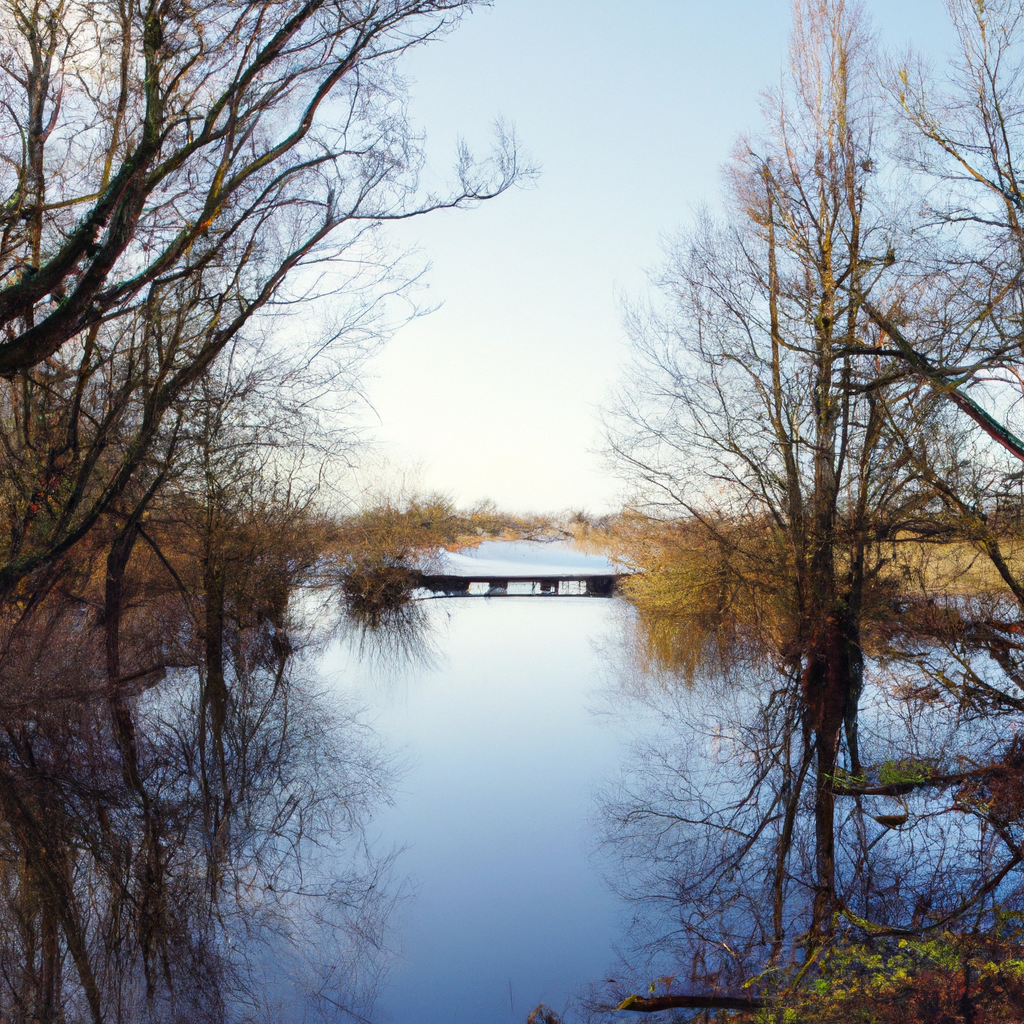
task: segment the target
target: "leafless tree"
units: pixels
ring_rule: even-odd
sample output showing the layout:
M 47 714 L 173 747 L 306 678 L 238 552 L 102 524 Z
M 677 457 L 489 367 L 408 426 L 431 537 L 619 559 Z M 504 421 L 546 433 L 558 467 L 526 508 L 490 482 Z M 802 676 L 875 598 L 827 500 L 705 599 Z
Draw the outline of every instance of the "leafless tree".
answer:
M 890 360 L 855 355 L 873 347 L 871 326 L 858 295 L 882 295 L 900 287 L 900 275 L 891 258 L 895 228 L 872 181 L 874 119 L 866 60 L 869 41 L 852 4 L 799 3 L 784 89 L 766 99 L 766 136 L 741 142 L 729 174 L 730 217 L 721 225 L 708 219 L 696 232 L 675 242 L 663 284 L 674 300 L 667 315 L 634 323 L 638 386 L 624 408 L 628 429 L 616 439 L 616 453 L 671 505 L 691 518 L 723 553 L 721 569 L 759 603 L 773 658 L 783 675 L 800 680 L 804 728 L 817 756 L 818 899 L 815 919 L 819 928 L 831 917 L 834 864 L 831 797 L 825 779 L 835 771 L 844 722 L 851 767 L 859 772 L 855 716 L 864 674 L 860 632 L 866 592 L 884 564 L 878 543 L 910 525 L 919 496 L 900 457 L 886 449 L 887 420 L 911 408 L 917 389 L 892 379 Z
M 613 454 L 641 488 L 647 513 L 666 522 L 647 529 L 639 560 L 651 572 L 634 584 L 647 659 L 677 669 L 700 696 L 680 695 L 673 709 L 701 739 L 650 754 L 635 788 L 616 803 L 610 837 L 645 883 L 632 888 L 647 904 L 668 907 L 676 969 L 732 1000 L 740 983 L 769 990 L 788 963 L 800 978 L 842 922 L 877 937 L 991 920 L 998 902 L 1020 899 L 1016 872 L 1023 850 L 1015 821 L 966 796 L 972 781 L 1012 775 L 1011 732 L 978 730 L 950 709 L 921 701 L 947 657 L 979 668 L 983 650 L 1010 712 L 1017 686 L 998 661 L 1012 662 L 1016 646 L 1003 592 L 987 604 L 914 593 L 904 546 L 966 537 L 940 486 L 984 481 L 955 454 L 966 432 L 946 388 L 910 361 L 891 335 L 950 323 L 953 273 L 939 274 L 934 235 L 919 226 L 904 172 L 887 161 L 870 38 L 857 5 L 839 0 L 796 2 L 790 58 L 780 89 L 766 97 L 764 135 L 741 141 L 728 170 L 726 213 L 673 240 L 660 282 L 668 300 L 659 310 L 631 314 L 636 365 L 611 434 Z M 948 370 L 976 341 L 943 335 L 926 352 Z M 899 785 L 878 778 L 881 763 L 926 765 Z M 914 831 L 896 831 L 909 819 L 902 805 L 890 814 L 872 800 L 915 800 Z M 911 708 L 937 727 L 926 737 L 911 727 Z M 973 299 L 982 305 L 993 295 L 990 278 Z M 671 997 L 680 1008 L 696 993 Z
M 382 294 L 395 289 L 394 266 L 379 254 L 375 231 L 383 222 L 474 203 L 502 192 L 523 174 L 511 136 L 501 131 L 496 155 L 480 164 L 460 149 L 454 188 L 443 195 L 426 193 L 416 185 L 421 156 L 403 110 L 395 63 L 408 48 L 439 36 L 473 5 L 472 0 L 313 0 L 299 4 L 261 3 L 177 8 L 172 5 L 12 4 L 3 9 L 5 92 L 0 119 L 6 199 L 0 243 L 0 363 L 4 518 L 10 524 L 1 574 L 6 592 L 74 546 L 135 485 L 145 494 L 174 459 L 180 404 L 229 345 L 244 338 L 268 346 L 330 344 L 333 337 L 372 332 Z M 303 326 L 280 319 L 302 304 Z

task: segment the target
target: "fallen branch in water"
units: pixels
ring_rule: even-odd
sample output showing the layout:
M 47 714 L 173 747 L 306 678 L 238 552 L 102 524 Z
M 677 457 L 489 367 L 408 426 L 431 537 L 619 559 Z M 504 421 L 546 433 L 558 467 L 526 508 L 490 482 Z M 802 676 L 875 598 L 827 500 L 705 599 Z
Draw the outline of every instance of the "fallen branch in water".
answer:
M 714 1009 L 752 1011 L 766 1008 L 773 1004 L 773 1000 L 755 997 L 676 994 L 647 997 L 631 995 L 616 1007 L 616 1011 L 630 1011 L 642 1013 L 653 1013 L 671 1009 Z

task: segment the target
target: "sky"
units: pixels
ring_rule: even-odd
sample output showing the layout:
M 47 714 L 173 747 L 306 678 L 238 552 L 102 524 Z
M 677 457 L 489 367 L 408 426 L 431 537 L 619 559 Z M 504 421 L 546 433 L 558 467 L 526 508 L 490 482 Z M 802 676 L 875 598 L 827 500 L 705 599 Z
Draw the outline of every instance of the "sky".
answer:
M 777 81 L 786 52 L 791 0 L 496 0 L 492 6 L 475 10 L 450 36 L 409 54 L 401 69 L 409 84 L 411 119 L 426 135 L 430 167 L 440 176 L 451 166 L 459 137 L 483 154 L 496 117 L 514 123 L 522 146 L 542 171 L 532 188 L 513 190 L 473 210 L 430 215 L 393 230 L 394 242 L 430 264 L 421 301 L 438 309 L 403 326 L 368 368 L 366 426 L 395 483 L 449 495 L 464 507 L 486 499 L 511 512 L 613 511 L 629 490 L 602 456 L 601 419 L 629 357 L 622 319 L 623 302 L 643 298 L 659 262 L 662 239 L 720 196 L 720 171 L 740 133 L 758 127 L 760 93 Z M 884 45 L 900 51 L 910 45 L 939 62 L 950 38 L 943 0 L 867 0 L 865 5 Z

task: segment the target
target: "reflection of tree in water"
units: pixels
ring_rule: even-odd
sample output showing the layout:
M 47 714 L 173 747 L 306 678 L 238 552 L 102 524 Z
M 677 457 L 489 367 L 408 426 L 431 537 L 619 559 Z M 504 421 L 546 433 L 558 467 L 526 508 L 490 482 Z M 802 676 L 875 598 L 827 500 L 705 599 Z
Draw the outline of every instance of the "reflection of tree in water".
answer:
M 1000 636 L 991 629 L 991 610 L 959 601 L 955 634 L 926 628 L 939 616 L 934 606 L 904 613 L 905 632 L 869 661 L 860 727 L 863 766 L 859 776 L 842 767 L 829 782 L 836 804 L 836 915 L 831 942 L 810 948 L 825 983 L 833 969 L 847 985 L 851 971 L 878 980 L 889 957 L 903 958 L 905 985 L 923 998 L 945 983 L 953 1005 L 964 999 L 963 970 L 973 971 L 973 1000 L 1003 1005 L 1011 1020 L 1024 995 L 1016 975 L 999 964 L 1019 959 L 1024 886 L 1019 866 L 1024 862 L 1024 752 L 1020 739 L 1024 650 L 1013 634 Z M 618 867 L 613 885 L 636 910 L 630 946 L 612 997 L 647 991 L 650 978 L 667 977 L 663 992 L 780 994 L 808 964 L 808 926 L 814 911 L 815 764 L 805 728 L 799 682 L 741 655 L 687 682 L 663 662 L 661 674 L 651 674 L 649 640 L 641 639 L 644 670 L 624 669 L 625 697 L 654 713 L 661 726 L 636 749 L 620 784 L 603 802 L 604 842 Z M 929 987 L 920 978 L 927 967 L 939 978 Z M 965 641 L 968 620 L 982 636 Z
M 78 581 L 79 601 L 54 592 L 6 621 L 0 690 L 0 1018 L 13 1021 L 272 1020 L 364 1017 L 372 1004 L 388 909 L 387 862 L 374 860 L 362 843 L 362 828 L 373 806 L 386 797 L 387 767 L 374 737 L 353 715 L 314 692 L 314 682 L 296 675 L 292 648 L 300 645 L 281 607 L 270 612 L 268 572 L 295 560 L 267 554 L 243 586 L 223 547 L 225 569 L 220 608 L 211 614 L 209 593 L 196 599 L 153 582 L 117 605 L 97 594 L 87 570 Z M 221 658 L 212 672 L 197 622 L 219 624 Z M 119 675 L 112 678 L 109 642 L 116 635 Z M 134 575 L 145 579 L 145 558 Z
M 437 652 L 434 636 L 434 622 L 423 602 L 414 595 L 421 575 L 401 562 L 385 557 L 374 557 L 349 565 L 341 576 L 340 601 L 343 611 L 339 627 L 343 635 L 354 644 L 360 658 L 386 673 L 400 673 L 413 665 L 432 667 L 436 664 Z

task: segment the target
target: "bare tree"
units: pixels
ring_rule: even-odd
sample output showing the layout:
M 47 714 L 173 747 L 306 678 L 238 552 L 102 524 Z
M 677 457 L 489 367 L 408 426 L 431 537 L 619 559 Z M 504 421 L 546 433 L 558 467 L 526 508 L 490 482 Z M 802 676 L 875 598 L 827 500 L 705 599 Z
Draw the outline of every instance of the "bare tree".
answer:
M 633 583 L 646 659 L 681 673 L 701 696 L 677 695 L 669 711 L 692 724 L 691 749 L 651 750 L 645 772 L 612 810 L 610 838 L 628 863 L 642 904 L 669 909 L 666 932 L 680 976 L 713 991 L 665 994 L 661 1007 L 711 1005 L 695 998 L 741 999 L 737 985 L 768 993 L 789 964 L 798 985 L 842 926 L 875 937 L 992 924 L 1001 901 L 1016 907 L 1022 851 L 1015 818 L 966 799 L 973 778 L 984 787 L 1014 770 L 1009 731 L 985 731 L 963 710 L 987 681 L 1012 716 L 1019 673 L 1003 581 L 973 604 L 934 585 L 917 594 L 909 556 L 924 541 L 965 540 L 963 516 L 951 515 L 947 491 L 970 478 L 956 450 L 966 433 L 947 394 L 956 352 L 994 361 L 965 334 L 926 350 L 944 369 L 940 382 L 910 362 L 885 325 L 905 333 L 949 323 L 953 273 L 937 274 L 933 238 L 913 221 L 905 178 L 883 159 L 881 112 L 872 69 L 871 42 L 857 5 L 839 0 L 797 2 L 790 57 L 781 88 L 766 98 L 764 135 L 741 141 L 728 171 L 726 212 L 673 241 L 660 284 L 668 298 L 661 310 L 630 315 L 636 363 L 612 437 L 613 453 L 641 488 L 646 511 L 665 522 L 643 528 L 638 560 L 651 572 Z M 906 807 L 877 807 L 877 799 L 917 800 L 914 834 L 896 832 L 909 819 Z M 960 667 L 941 701 L 923 699 L 953 662 Z M 973 300 L 983 305 L 995 294 L 991 276 Z M 992 534 L 970 536 L 994 551 Z M 904 775 L 883 765 L 918 764 Z M 924 256 L 903 257 L 920 240 Z
M 767 133 L 762 139 L 742 141 L 729 171 L 730 219 L 719 225 L 710 220 L 673 246 L 664 285 L 675 300 L 667 316 L 633 323 L 639 370 L 636 389 L 624 412 L 630 427 L 616 441 L 616 454 L 706 534 L 705 544 L 721 552 L 720 569 L 759 611 L 763 639 L 780 671 L 799 682 L 807 743 L 816 751 L 818 876 L 813 928 L 824 928 L 832 913 L 835 862 L 832 795 L 826 779 L 835 771 L 844 722 L 850 765 L 860 771 L 855 725 L 864 664 L 860 633 L 867 590 L 883 565 L 877 542 L 907 527 L 918 497 L 899 458 L 886 451 L 887 420 L 914 401 L 915 388 L 892 380 L 889 360 L 856 360 L 850 350 L 870 348 L 870 325 L 860 296 L 885 294 L 898 286 L 892 222 L 872 185 L 874 124 L 867 65 L 869 41 L 854 5 L 841 2 L 799 3 L 784 88 L 766 100 Z
M 390 301 L 408 283 L 379 236 L 384 223 L 495 197 L 524 175 L 512 137 L 501 128 L 494 156 L 479 163 L 460 147 L 452 189 L 436 195 L 419 188 L 420 144 L 406 120 L 397 66 L 403 52 L 452 28 L 474 0 L 350 0 L 192 6 L 15 2 L 1 6 L 0 137 L 0 518 L 0 1005 L 12 1021 L 282 1019 L 294 1001 L 269 966 L 277 958 L 308 991 L 293 1010 L 334 1019 L 367 1008 L 384 929 L 387 866 L 365 853 L 360 828 L 373 802 L 384 797 L 385 762 L 358 721 L 325 709 L 293 667 L 303 633 L 294 595 L 315 580 L 328 532 L 319 499 L 325 479 L 352 443 L 335 414 L 352 398 L 353 368 L 394 323 Z
M 396 60 L 410 47 L 439 36 L 473 3 L 469 0 L 312 3 L 213 5 L 181 11 L 171 5 L 8 5 L 3 14 L 7 44 L 4 113 L 6 203 L 0 245 L 0 375 L 0 452 L 6 536 L 0 584 L 8 591 L 74 546 L 133 487 L 146 494 L 174 459 L 178 422 L 175 411 L 226 348 L 242 337 L 286 354 L 288 345 L 310 348 L 381 331 L 379 302 L 397 287 L 394 264 L 381 256 L 374 232 L 384 222 L 477 202 L 504 191 L 523 174 L 513 141 L 502 131 L 495 156 L 479 164 L 461 149 L 453 189 L 440 196 L 417 187 L 420 158 L 393 73 Z M 280 320 L 302 304 L 303 327 Z
M 368 224 L 486 198 L 510 185 L 517 173 L 514 150 L 502 149 L 492 173 L 478 172 L 465 152 L 459 158 L 459 187 L 449 196 L 418 197 L 407 173 L 417 168 L 411 136 L 386 76 L 398 54 L 441 33 L 473 4 L 467 0 L 397 0 L 331 3 L 316 0 L 300 3 L 209 4 L 183 11 L 163 2 L 147 5 L 7 4 L 4 14 L 7 41 L 5 119 L 7 186 L 0 270 L 6 280 L 0 302 L 0 319 L 5 329 L 0 372 L 29 370 L 57 352 L 64 343 L 141 306 L 168 285 L 187 281 L 218 309 L 220 325 L 206 341 L 215 348 L 272 299 L 284 276 L 309 259 L 340 225 Z

